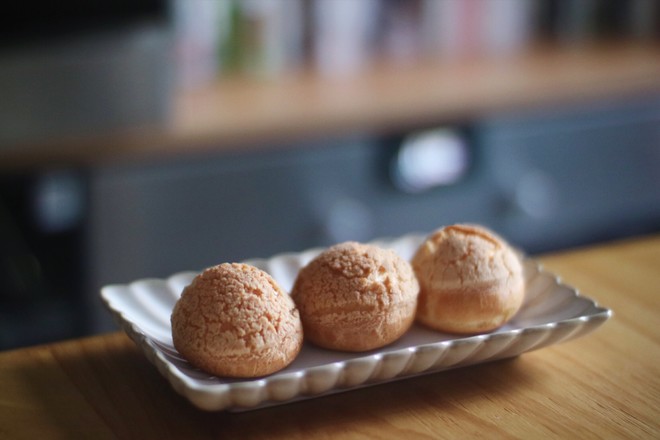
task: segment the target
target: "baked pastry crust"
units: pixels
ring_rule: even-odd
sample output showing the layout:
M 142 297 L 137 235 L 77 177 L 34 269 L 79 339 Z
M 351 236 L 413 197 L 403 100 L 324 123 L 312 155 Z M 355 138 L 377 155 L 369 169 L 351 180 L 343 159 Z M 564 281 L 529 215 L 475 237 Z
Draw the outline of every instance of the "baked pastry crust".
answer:
M 521 307 L 524 299 L 525 286 L 521 262 L 511 247 L 500 237 L 485 228 L 479 226 L 458 224 L 441 228 L 429 236 L 421 245 L 412 260 L 412 265 L 420 285 L 417 313 L 417 321 L 431 328 L 449 333 L 473 334 L 491 331 L 507 323 Z
M 298 311 L 290 296 L 281 289 L 269 274 L 253 266 L 237 263 L 226 263 L 203 270 L 184 290 L 171 315 L 172 333 L 174 345 L 178 352 L 192 364 L 205 371 L 218 376 L 235 377 L 258 377 L 276 372 L 291 363 L 301 350 L 303 339 L 302 326 Z
M 356 352 L 374 349 L 393 342 L 406 332 L 413 323 L 419 286 L 410 265 L 393 251 L 355 242 L 345 242 L 328 248 L 300 270 L 291 294 L 300 311 L 306 338 L 318 346 L 330 349 Z

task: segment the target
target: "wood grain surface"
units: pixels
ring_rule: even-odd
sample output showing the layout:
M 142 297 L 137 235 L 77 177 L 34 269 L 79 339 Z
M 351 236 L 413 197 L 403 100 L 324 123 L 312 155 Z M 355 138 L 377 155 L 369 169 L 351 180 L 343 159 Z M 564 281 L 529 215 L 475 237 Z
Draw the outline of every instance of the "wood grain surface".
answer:
M 660 236 L 650 236 L 540 257 L 545 267 L 602 304 L 614 310 L 614 317 L 593 333 L 579 339 L 525 354 L 517 358 L 434 374 L 302 402 L 242 413 L 202 412 L 177 395 L 124 334 L 117 333 L 0 353 L 0 439 L 136 438 L 309 439 L 321 438 L 378 439 L 495 438 L 660 438 L 660 328 L 657 323 L 660 310 Z

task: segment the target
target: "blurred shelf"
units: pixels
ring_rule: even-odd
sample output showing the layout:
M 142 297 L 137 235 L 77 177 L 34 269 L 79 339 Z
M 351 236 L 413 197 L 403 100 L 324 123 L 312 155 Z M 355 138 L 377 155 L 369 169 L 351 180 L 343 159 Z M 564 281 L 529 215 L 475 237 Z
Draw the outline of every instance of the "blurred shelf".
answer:
M 3 150 L 0 167 L 5 169 L 58 164 L 91 165 L 116 161 L 129 161 L 213 151 L 234 151 L 249 148 L 266 148 L 287 142 L 358 132 L 386 132 L 437 123 L 463 121 L 499 112 L 583 102 L 590 100 L 642 96 L 660 92 L 660 46 L 619 43 L 578 48 L 538 48 L 523 55 L 505 59 L 475 59 L 450 62 L 428 62 L 405 66 L 378 66 L 360 74 L 342 78 L 323 78 L 308 72 L 301 72 L 270 80 L 245 77 L 223 78 L 210 86 L 197 90 L 179 92 L 174 99 L 171 121 L 163 127 L 151 128 L 143 127 L 109 135 L 75 137 L 28 145 L 15 145 Z

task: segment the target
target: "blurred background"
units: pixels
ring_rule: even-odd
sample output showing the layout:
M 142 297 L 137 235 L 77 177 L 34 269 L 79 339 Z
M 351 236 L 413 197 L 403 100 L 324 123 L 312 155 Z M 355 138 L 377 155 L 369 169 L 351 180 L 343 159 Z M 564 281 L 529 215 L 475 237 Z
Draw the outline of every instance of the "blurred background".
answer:
M 59 2 L 22 2 L 6 7 L 0 17 L 0 350 L 108 331 L 116 328 L 98 300 L 100 286 L 194 270 L 220 263 L 327 245 L 345 240 L 368 240 L 430 230 L 452 222 L 477 222 L 489 226 L 532 255 L 660 231 L 660 2 L 653 0 L 243 0 L 134 0 L 99 1 L 66 0 Z

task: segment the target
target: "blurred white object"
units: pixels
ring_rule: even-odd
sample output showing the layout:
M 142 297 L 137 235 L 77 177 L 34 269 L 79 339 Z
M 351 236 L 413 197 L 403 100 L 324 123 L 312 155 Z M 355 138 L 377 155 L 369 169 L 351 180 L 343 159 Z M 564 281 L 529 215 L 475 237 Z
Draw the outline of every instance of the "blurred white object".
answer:
M 459 133 L 448 129 L 439 129 L 412 135 L 404 140 L 392 165 L 392 178 L 396 186 L 403 191 L 413 193 L 425 191 L 438 186 L 451 184 L 459 180 L 467 171 L 469 161 L 466 143 Z

